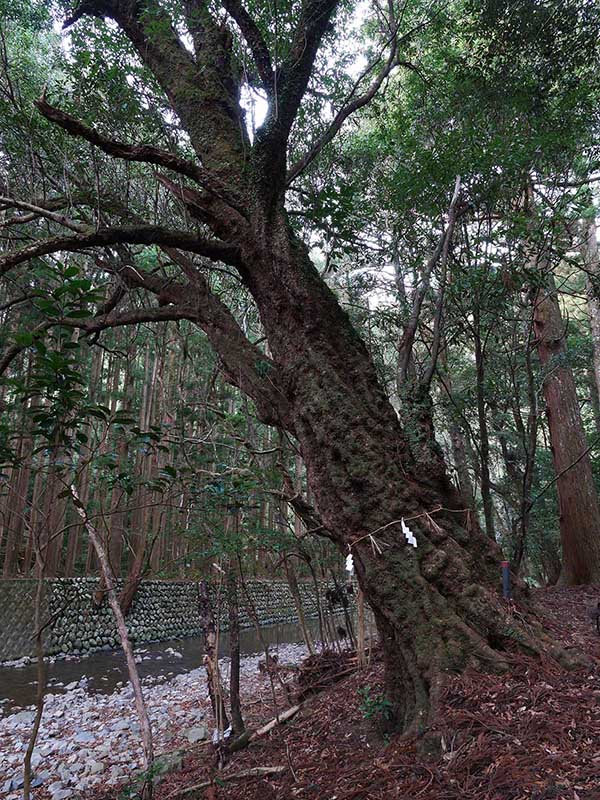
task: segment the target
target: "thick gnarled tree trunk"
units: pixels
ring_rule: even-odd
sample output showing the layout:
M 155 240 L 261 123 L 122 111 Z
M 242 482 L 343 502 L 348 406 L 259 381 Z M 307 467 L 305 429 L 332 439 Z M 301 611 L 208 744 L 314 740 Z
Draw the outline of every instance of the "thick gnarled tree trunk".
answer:
M 373 611 L 384 646 L 388 695 L 393 702 L 396 720 L 403 728 L 420 729 L 428 723 L 430 705 L 448 671 L 460 670 L 471 664 L 499 670 L 506 667 L 501 651 L 509 641 L 519 640 L 534 651 L 537 644 L 516 631 L 500 598 L 500 551 L 476 526 L 450 481 L 437 473 L 427 479 L 419 469 L 394 410 L 380 386 L 368 352 L 328 287 L 320 280 L 304 246 L 293 238 L 282 211 L 274 221 L 263 226 L 258 253 L 256 238 L 249 245 L 247 258 L 265 265 L 247 281 L 260 310 L 274 360 L 278 366 L 289 410 L 288 425 L 299 441 L 315 501 L 328 531 L 343 553 L 352 552 L 360 585 Z M 402 531 L 403 518 L 417 539 L 417 548 L 411 547 Z

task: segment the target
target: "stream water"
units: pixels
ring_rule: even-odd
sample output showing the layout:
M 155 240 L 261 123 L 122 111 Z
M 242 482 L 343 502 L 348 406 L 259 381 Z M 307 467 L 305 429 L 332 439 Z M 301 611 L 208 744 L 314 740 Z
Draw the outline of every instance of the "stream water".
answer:
M 76 657 L 58 660 L 47 664 L 48 692 L 56 694 L 72 690 L 77 683 L 91 693 L 109 694 L 128 681 L 126 664 L 122 650 L 99 651 L 83 658 Z M 152 677 L 157 682 L 194 669 L 202 664 L 202 645 L 199 636 L 188 638 L 141 644 L 135 649 L 141 678 Z M 21 667 L 0 667 L 0 715 L 12 713 L 17 709 L 34 703 L 36 687 L 36 664 L 32 663 Z M 298 624 L 277 624 L 262 627 L 260 639 L 254 628 L 240 630 L 240 646 L 242 654 L 262 653 L 263 649 L 261 638 L 272 648 L 278 644 L 302 642 L 302 634 Z M 220 640 L 220 656 L 227 656 L 229 645 L 228 635 L 223 633 Z M 312 635 L 317 639 L 319 634 L 317 620 L 311 620 L 306 622 Z

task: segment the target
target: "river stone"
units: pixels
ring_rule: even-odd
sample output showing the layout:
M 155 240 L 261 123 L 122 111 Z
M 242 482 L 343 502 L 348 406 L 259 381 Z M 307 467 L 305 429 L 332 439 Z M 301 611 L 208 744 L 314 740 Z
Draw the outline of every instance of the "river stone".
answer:
M 74 741 L 80 744 L 87 744 L 95 741 L 95 737 L 87 731 L 78 732 L 74 738 Z
M 53 792 L 50 790 L 52 800 L 67 800 L 67 798 L 71 798 L 75 796 L 71 789 L 60 788 Z
M 56 781 L 48 786 L 48 791 L 54 800 L 61 800 L 62 797 L 69 797 L 70 795 L 70 791 L 66 789 L 61 781 Z M 65 795 L 61 795 L 60 793 L 65 791 L 69 792 L 69 793 Z
M 194 744 L 207 738 L 208 736 L 208 732 L 206 727 L 202 725 L 198 725 L 191 728 L 186 732 L 186 737 L 191 744 Z
M 13 716 L 13 721 L 25 724 L 30 725 L 34 722 L 35 716 L 35 712 L 31 711 L 21 711 Z

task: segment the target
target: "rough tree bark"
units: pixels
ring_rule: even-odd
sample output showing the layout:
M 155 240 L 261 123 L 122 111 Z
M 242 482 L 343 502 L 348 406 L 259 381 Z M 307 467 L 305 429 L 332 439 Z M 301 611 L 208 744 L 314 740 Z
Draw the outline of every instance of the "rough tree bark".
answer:
M 333 136 L 351 111 L 368 102 L 400 59 L 396 37 L 383 34 L 391 50 L 371 84 L 343 107 L 306 155 L 286 172 L 287 144 L 323 35 L 330 29 L 338 0 L 307 0 L 300 5 L 289 35 L 289 53 L 274 67 L 259 27 L 237 1 L 223 4 L 238 26 L 235 30 L 215 19 L 205 2 L 181 3 L 195 53 L 183 46 L 162 5 L 155 0 L 84 0 L 69 22 L 74 24 L 84 13 L 114 19 L 163 90 L 187 134 L 198 161 L 191 161 L 153 147 L 128 145 L 108 139 L 41 100 L 39 111 L 72 135 L 82 137 L 114 157 L 147 162 L 180 174 L 176 182 L 159 173 L 159 180 L 191 215 L 208 227 L 214 239 L 148 225 L 93 229 L 38 242 L 0 258 L 0 273 L 31 258 L 52 252 L 110 245 L 116 242 L 159 245 L 201 254 L 235 268 L 256 303 L 268 342 L 270 356 L 246 339 L 236 321 L 190 261 L 178 260 L 187 284 L 123 267 L 118 276 L 130 286 L 159 296 L 159 306 L 68 322 L 89 332 L 145 320 L 193 319 L 204 331 L 219 354 L 227 379 L 252 397 L 262 422 L 278 425 L 296 437 L 306 466 L 309 485 L 322 519 L 319 532 L 333 540 L 344 555 L 352 551 L 359 584 L 375 616 L 384 649 L 387 690 L 397 725 L 410 730 L 424 729 L 445 675 L 472 665 L 495 669 L 508 668 L 502 651 L 510 644 L 545 653 L 553 647 L 544 635 L 520 626 L 498 596 L 499 550 L 474 524 L 467 527 L 463 503 L 443 471 L 429 474 L 416 463 L 403 428 L 382 387 L 366 347 L 289 224 L 285 208 L 286 186 Z M 240 106 L 240 72 L 233 68 L 232 39 L 238 29 L 246 40 L 261 85 L 270 101 L 267 118 L 251 143 Z M 410 545 L 403 534 L 402 517 L 411 528 L 418 546 Z
M 563 562 L 561 582 L 571 585 L 594 583 L 600 580 L 600 506 L 593 476 L 588 444 L 582 422 L 573 373 L 569 364 L 565 338 L 566 331 L 552 278 L 547 274 L 546 285 L 539 288 L 534 297 L 534 329 L 540 361 L 544 369 L 543 387 L 559 504 L 559 515 Z
M 203 638 L 204 654 L 203 661 L 206 671 L 209 694 L 217 731 L 220 737 L 229 725 L 224 700 L 218 660 L 218 642 L 217 631 L 218 619 L 216 623 L 209 594 L 207 581 L 203 580 L 198 583 L 198 597 L 199 619 Z
M 282 210 L 263 230 L 260 240 L 260 261 L 254 245 L 251 249 L 255 261 L 269 266 L 251 279 L 252 292 L 258 304 L 274 358 L 280 366 L 281 384 L 288 400 L 293 427 L 301 446 L 313 494 L 327 530 L 343 552 L 352 551 L 358 579 L 373 612 L 384 643 L 387 690 L 394 705 L 395 719 L 404 727 L 420 728 L 427 723 L 431 695 L 435 697 L 446 672 L 473 664 L 501 669 L 506 666 L 500 650 L 515 637 L 525 641 L 525 634 L 516 634 L 497 595 L 499 550 L 475 525 L 467 532 L 464 505 L 448 479 L 427 476 L 414 460 L 399 421 L 376 378 L 375 370 L 365 347 L 329 289 L 320 280 L 304 248 L 293 238 Z M 410 547 L 402 533 L 401 518 L 407 521 L 417 540 L 417 549 Z
M 597 392 L 600 395 L 600 302 L 599 298 L 600 266 L 600 256 L 597 238 L 597 228 L 595 216 L 581 221 L 581 252 L 586 272 L 586 287 L 588 299 L 588 309 L 590 320 L 590 329 L 592 338 L 593 366 Z

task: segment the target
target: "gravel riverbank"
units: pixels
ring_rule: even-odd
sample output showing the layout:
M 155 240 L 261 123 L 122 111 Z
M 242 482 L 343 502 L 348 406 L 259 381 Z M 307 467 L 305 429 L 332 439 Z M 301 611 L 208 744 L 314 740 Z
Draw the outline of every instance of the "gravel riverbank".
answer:
M 110 694 L 90 694 L 85 677 L 74 685 L 67 685 L 63 694 L 47 694 L 42 723 L 33 757 L 35 797 L 56 800 L 85 797 L 85 792 L 100 784 L 107 786 L 121 784 L 141 766 L 141 748 L 139 744 L 139 725 L 136 718 L 131 687 L 126 684 Z M 191 745 L 212 734 L 208 695 L 204 668 L 200 667 L 173 677 L 166 675 L 150 676 L 144 679 L 145 696 L 155 739 L 155 752 L 160 753 Z M 0 797 L 10 800 L 21 800 L 22 764 L 34 715 L 33 705 L 16 713 L 0 718 Z M 258 672 L 259 655 L 243 657 L 241 665 L 242 702 L 267 701 L 271 691 L 268 678 Z M 306 647 L 298 644 L 285 644 L 271 650 L 278 653 L 280 663 L 297 663 L 306 657 Z M 228 659 L 220 661 L 225 679 L 228 673 Z

